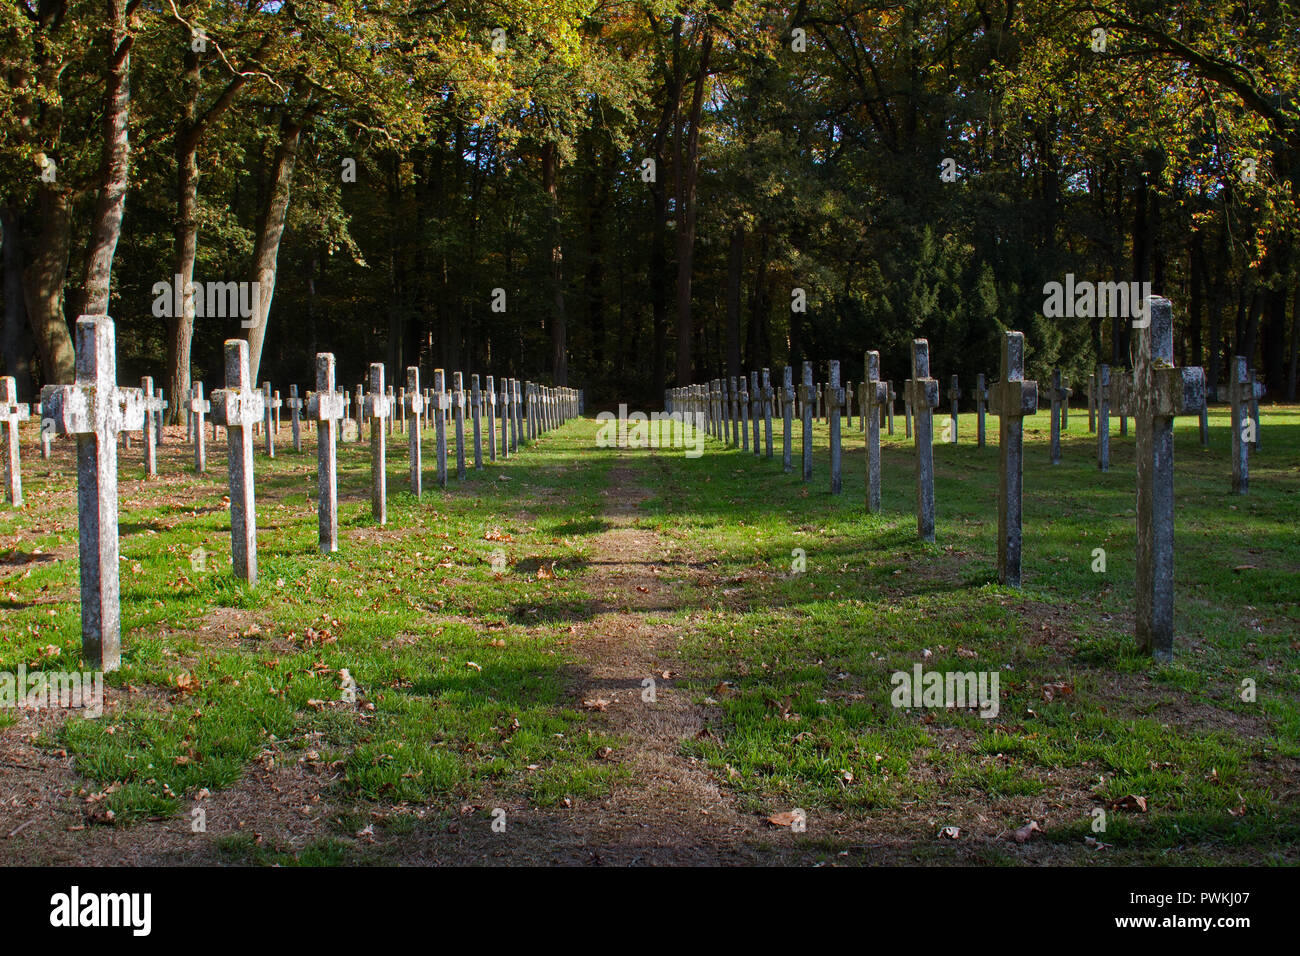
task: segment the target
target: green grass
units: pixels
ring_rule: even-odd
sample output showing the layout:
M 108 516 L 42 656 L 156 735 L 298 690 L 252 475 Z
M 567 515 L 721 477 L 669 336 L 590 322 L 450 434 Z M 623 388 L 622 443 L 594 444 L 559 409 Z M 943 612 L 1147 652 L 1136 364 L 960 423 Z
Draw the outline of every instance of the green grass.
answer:
M 1294 859 L 1300 815 L 1288 794 L 1300 748 L 1300 681 L 1294 659 L 1300 622 L 1300 538 L 1295 531 L 1300 409 L 1267 407 L 1249 497 L 1230 496 L 1225 414 L 1212 414 L 1212 448 L 1200 448 L 1194 420 L 1177 423 L 1176 661 L 1159 666 L 1136 652 L 1133 639 L 1134 439 L 1112 435 L 1112 470 L 1098 473 L 1085 415 L 1075 412 L 1059 467 L 1048 464 L 1045 414 L 1026 425 L 1024 589 L 996 585 L 996 419 L 990 418 L 989 448 L 974 447 L 972 416 L 963 416 L 961 445 L 936 445 L 937 544 L 916 541 L 910 441 L 885 437 L 883 515 L 866 515 L 862 434 L 846 429 L 844 494 L 830 496 L 825 426 L 817 426 L 814 482 L 781 473 L 779 425 L 774 461 L 710 443 L 700 459 L 666 451 L 623 454 L 635 482 L 654 492 L 636 520 L 672 548 L 663 579 L 679 607 L 653 612 L 681 635 L 676 668 L 713 732 L 679 742 L 680 755 L 701 761 L 742 810 L 763 815 L 793 806 L 906 828 L 928 813 L 986 815 L 1008 828 L 1041 816 L 1046 845 L 1078 851 L 1098 808 L 1133 793 L 1147 799 L 1147 814 L 1110 811 L 1103 839 L 1117 850 L 1088 862 L 1213 862 Z M 65 749 L 120 825 L 183 813 L 198 792 L 232 787 L 252 767 L 314 757 L 339 771 L 330 795 L 361 822 L 373 806 L 449 806 L 490 796 L 547 808 L 638 784 L 625 762 L 601 760 L 601 747 L 627 747 L 573 697 L 572 629 L 592 617 L 593 539 L 602 532 L 616 451 L 594 447 L 595 422 L 575 422 L 510 459 L 437 489 L 427 440 L 424 500 L 406 492 L 406 442 L 389 442 L 389 524 L 378 530 L 370 519 L 368 445 L 340 446 L 340 553 L 317 553 L 314 454 L 280 447 L 273 462 L 257 454 L 260 582 L 252 589 L 232 579 L 223 447 L 216 446 L 205 479 L 188 473 L 188 446 L 166 445 L 159 481 L 142 482 L 139 447 L 120 456 L 123 667 L 107 679 L 118 702 L 101 720 L 67 719 L 43 744 Z M 0 669 L 81 667 L 73 471 L 66 444 L 48 464 L 32 453 L 35 432 L 24 436 L 26 508 L 0 510 Z M 892 707 L 890 674 L 922 661 L 926 670 L 997 671 L 1000 713 Z M 218 850 L 230 862 L 329 864 L 357 862 L 346 819 L 338 835 L 295 854 L 224 836 Z M 1073 691 L 1046 701 L 1042 685 L 1057 681 Z M 384 827 L 397 836 L 409 817 L 397 814 Z M 1095 548 L 1106 549 L 1106 571 L 1093 571 Z M 1245 679 L 1256 684 L 1256 701 L 1241 699 Z M 509 563 L 496 575 L 491 562 L 498 549 Z

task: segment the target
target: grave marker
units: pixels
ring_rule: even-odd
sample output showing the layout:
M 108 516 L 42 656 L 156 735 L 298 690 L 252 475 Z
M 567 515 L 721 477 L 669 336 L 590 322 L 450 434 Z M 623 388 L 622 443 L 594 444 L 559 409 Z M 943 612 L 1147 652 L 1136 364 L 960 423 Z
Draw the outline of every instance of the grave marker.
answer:
M 302 449 L 301 438 L 301 412 L 304 403 L 298 394 L 298 388 L 296 384 L 290 384 L 290 398 L 286 401 L 291 414 L 291 427 L 293 446 L 296 453 L 301 453 Z
M 1001 380 L 993 387 L 992 410 L 999 418 L 999 534 L 997 564 L 999 582 L 1005 586 L 1020 587 L 1022 571 L 1023 455 L 1023 417 L 1037 411 L 1037 382 L 1024 380 L 1024 335 L 1017 331 L 1006 331 L 1003 336 L 1001 366 Z
M 793 384 L 793 369 L 787 365 L 783 370 L 782 402 L 783 410 L 783 473 L 789 473 L 793 471 L 792 458 L 792 432 L 795 391 Z
M 484 398 L 486 406 L 486 427 L 489 462 L 496 462 L 496 431 L 495 427 L 496 415 L 496 397 L 494 376 L 485 376 L 485 389 Z
M 825 393 L 825 406 L 828 416 L 830 450 L 831 494 L 838 494 L 842 493 L 842 459 L 841 410 L 845 401 L 845 390 L 841 385 L 841 373 L 839 360 L 830 360 L 828 364 L 828 381 Z
M 318 481 L 318 545 L 321 552 L 327 554 L 338 551 L 337 490 L 337 447 L 341 422 L 347 414 L 348 404 L 346 395 L 336 388 L 335 356 L 331 353 L 316 353 L 316 390 L 309 396 L 306 406 L 307 416 L 317 422 Z
M 881 511 L 880 409 L 887 398 L 887 385 L 880 381 L 880 353 L 874 350 L 865 352 L 864 365 L 864 380 L 861 386 L 863 392 L 862 417 L 866 425 L 867 472 L 867 511 L 875 515 Z
M 19 435 L 19 422 L 30 419 L 30 408 L 28 404 L 17 403 L 17 390 L 15 376 L 5 376 L 0 379 L 0 424 L 4 425 L 6 440 L 5 466 L 6 494 L 9 503 L 17 508 L 23 505 Z
M 226 428 L 228 452 L 233 571 L 235 576 L 253 586 L 257 581 L 257 555 L 252 426 L 265 416 L 264 395 L 251 386 L 247 340 L 234 339 L 225 341 L 225 387 L 211 393 L 212 420 Z
M 1056 465 L 1061 464 L 1061 445 L 1060 438 L 1062 429 L 1065 424 L 1063 408 L 1068 408 L 1068 400 L 1072 393 L 1071 389 L 1062 387 L 1061 380 L 1061 372 L 1058 368 L 1053 371 L 1052 385 L 1049 395 L 1051 403 L 1051 435 L 1050 448 L 1051 464 Z
M 1252 440 L 1258 438 L 1258 425 L 1249 417 L 1251 404 L 1255 400 L 1257 385 L 1254 380 L 1254 373 L 1247 368 L 1247 358 L 1235 355 L 1229 363 L 1228 395 L 1230 406 L 1231 446 L 1232 462 L 1232 491 L 1237 494 L 1247 494 L 1249 485 L 1249 457 Z
M 1174 476 L 1173 417 L 1198 410 L 1205 400 L 1205 376 L 1201 368 L 1176 368 L 1173 364 L 1172 304 L 1166 298 L 1151 296 L 1144 302 L 1147 325 L 1136 329 L 1134 376 L 1131 381 L 1126 377 L 1117 382 L 1120 413 L 1134 416 L 1137 434 L 1137 547 L 1136 570 L 1136 638 L 1140 650 L 1164 661 L 1173 658 Z
M 275 447 L 274 440 L 279 428 L 274 426 L 275 410 L 274 405 L 277 400 L 273 396 L 270 381 L 263 381 L 263 398 L 264 412 L 263 425 L 266 453 L 269 458 L 274 459 L 275 455 Z
M 211 410 L 210 402 L 203 398 L 203 386 L 201 381 L 196 381 L 191 386 L 192 396 L 188 405 L 194 424 L 194 438 L 195 474 L 202 475 L 206 474 L 206 438 L 204 428 L 205 415 Z
M 816 406 L 816 390 L 813 379 L 813 371 L 811 362 L 805 360 L 802 367 L 802 381 L 800 389 L 800 396 L 802 411 L 802 466 L 803 478 L 805 482 L 811 481 L 813 474 L 812 448 L 813 444 L 813 417 Z
M 989 400 L 989 390 L 986 384 L 984 373 L 977 373 L 977 385 L 972 391 L 972 397 L 976 402 L 977 422 L 977 447 L 984 448 L 986 443 L 986 411 Z
M 473 374 L 471 378 L 471 410 L 474 454 L 474 466 L 476 470 L 483 470 L 480 418 L 481 420 L 482 394 L 480 388 L 480 379 L 478 374 Z
M 950 403 L 950 436 L 947 443 L 958 444 L 958 413 L 960 394 L 958 375 L 952 375 L 950 381 L 950 387 L 947 393 Z
M 387 520 L 386 501 L 386 428 L 392 414 L 385 385 L 385 365 L 381 363 L 370 363 L 370 389 L 365 399 L 364 414 L 370 424 L 370 440 L 372 495 L 372 515 L 379 525 L 385 525 Z
M 912 378 L 905 382 L 904 397 L 915 419 L 915 435 L 917 490 L 917 511 L 918 533 L 923 542 L 933 543 L 935 539 L 935 517 L 932 409 L 937 407 L 939 400 L 939 386 L 937 380 L 930 376 L 928 340 L 915 338 L 912 349 Z
M 423 397 L 420 388 L 418 367 L 411 366 L 406 369 L 407 383 L 402 391 L 403 403 L 403 421 L 410 420 L 407 430 L 409 455 L 409 475 L 411 491 L 418 499 L 422 497 L 422 431 L 420 425 L 421 417 L 424 413 Z
M 1102 364 L 1097 367 L 1096 377 L 1097 383 L 1097 463 L 1100 471 L 1109 472 L 1109 430 L 1111 395 L 1111 370 L 1108 365 Z
M 762 397 L 764 421 L 765 453 L 766 459 L 771 460 L 774 454 L 773 441 L 772 415 L 773 407 L 773 391 L 771 380 L 770 369 L 764 368 L 762 372 Z
M 440 488 L 447 488 L 447 444 L 445 411 L 447 403 L 445 373 L 443 369 L 434 369 L 434 393 L 436 404 L 431 411 L 435 423 L 437 479 Z
M 76 435 L 78 463 L 79 561 L 83 655 L 91 668 L 108 672 L 120 667 L 120 599 L 117 470 L 117 433 L 139 427 L 145 413 L 141 390 L 117 388 L 114 323 L 107 315 L 79 316 L 76 329 L 75 385 L 46 385 L 41 392 L 42 428 L 49 422 L 56 433 Z
M 466 476 L 465 431 L 464 425 L 465 411 L 465 394 L 463 384 L 463 373 L 457 370 L 453 375 L 453 405 L 456 447 L 457 474 L 458 480 L 464 480 Z M 530 425 L 535 417 L 530 414 Z
M 154 427 L 153 416 L 156 410 L 161 419 L 161 410 L 159 400 L 155 397 L 152 377 L 146 376 L 141 379 L 141 389 L 144 401 L 144 414 L 142 419 L 141 438 L 144 450 L 145 475 L 147 479 L 157 477 L 156 431 Z

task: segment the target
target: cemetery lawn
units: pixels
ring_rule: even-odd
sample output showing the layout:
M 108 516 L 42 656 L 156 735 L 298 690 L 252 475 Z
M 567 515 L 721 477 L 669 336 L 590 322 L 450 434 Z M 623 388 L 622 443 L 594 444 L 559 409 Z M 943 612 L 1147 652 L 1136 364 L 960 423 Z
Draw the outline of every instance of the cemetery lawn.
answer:
M 1300 862 L 1300 543 L 1300 408 L 1265 407 L 1262 451 L 1251 459 L 1251 495 L 1231 497 L 1226 410 L 1211 413 L 1212 448 L 1200 448 L 1194 419 L 1177 422 L 1176 661 L 1158 666 L 1135 652 L 1133 632 L 1134 438 L 1112 434 L 1111 472 L 1098 473 L 1085 413 L 1074 411 L 1059 467 L 1048 464 L 1047 414 L 1026 420 L 1024 589 L 996 585 L 997 419 L 989 417 L 989 448 L 975 448 L 973 415 L 961 417 L 961 445 L 935 445 L 937 545 L 916 541 L 912 458 L 899 417 L 882 453 L 883 516 L 866 515 L 862 433 L 846 427 L 844 494 L 830 496 L 825 425 L 818 426 L 814 482 L 781 473 L 779 422 L 773 461 L 709 441 L 705 455 L 595 448 L 596 422 L 576 421 L 458 483 L 437 489 L 429 438 L 423 501 L 406 493 L 406 440 L 389 438 L 389 524 L 370 521 L 368 445 L 340 445 L 340 552 L 317 553 L 314 444 L 295 455 L 284 429 L 274 462 L 256 452 L 260 582 L 250 589 L 231 578 L 224 442 L 209 443 L 209 476 L 196 479 L 183 429 L 169 429 L 156 481 L 143 481 L 140 446 L 120 454 L 123 668 L 107 677 L 105 712 L 98 720 L 42 711 L 0 711 L 0 851 L 7 863 L 495 864 L 766 863 L 1187 864 Z M 23 437 L 25 508 L 0 508 L 0 671 L 81 669 L 73 447 L 65 439 L 41 462 L 33 426 Z M 891 673 L 924 670 L 998 672 L 1001 696 L 996 718 L 970 710 L 892 707 Z M 768 820 L 798 808 L 807 818 L 804 833 Z

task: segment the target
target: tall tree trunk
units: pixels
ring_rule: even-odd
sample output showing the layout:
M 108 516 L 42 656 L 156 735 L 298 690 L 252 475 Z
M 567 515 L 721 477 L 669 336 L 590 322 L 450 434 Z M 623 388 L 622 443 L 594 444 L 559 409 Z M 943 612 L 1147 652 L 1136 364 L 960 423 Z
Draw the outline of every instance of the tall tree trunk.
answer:
M 288 211 L 296 157 L 302 129 L 302 122 L 286 118 L 281 122 L 281 135 L 274 159 L 272 175 L 272 187 L 267 198 L 267 205 L 259 218 L 254 255 L 254 277 L 259 289 L 253 324 L 249 331 L 250 381 L 257 381 L 271 303 L 275 287 L 278 253 Z
M 550 222 L 549 228 L 551 245 L 551 274 L 553 305 L 551 328 L 552 359 L 551 364 L 553 380 L 557 386 L 567 386 L 567 326 L 563 282 L 563 256 L 558 187 L 558 157 L 555 142 L 547 140 L 542 148 L 543 185 L 548 198 Z
M 677 233 L 677 374 L 677 386 L 684 386 L 692 383 L 692 364 L 693 326 L 691 310 L 694 242 L 698 210 L 696 195 L 699 166 L 699 128 L 712 41 L 711 27 L 705 24 L 689 117 L 684 162 L 678 184 Z
M 129 68 L 133 39 L 127 32 L 125 0 L 107 0 L 107 11 L 111 27 L 109 58 L 105 81 L 104 110 L 101 131 L 101 163 L 98 193 L 85 260 L 82 314 L 108 314 L 112 263 L 121 232 L 130 166 L 129 125 L 130 101 Z
M 55 183 L 42 184 L 39 195 L 41 230 L 32 246 L 32 256 L 24 271 L 24 293 L 27 311 L 42 370 L 42 379 L 45 384 L 71 384 L 75 377 L 75 354 L 73 341 L 63 313 L 63 297 L 71 240 L 71 205 L 69 195 Z
M 741 375 L 740 315 L 741 305 L 741 288 L 744 258 L 745 227 L 743 221 L 738 220 L 732 227 L 729 245 L 726 308 L 726 363 L 728 376 Z
M 1202 325 L 1204 306 L 1204 257 L 1201 233 L 1197 233 L 1192 240 L 1190 251 L 1189 273 L 1190 295 L 1189 307 L 1191 346 L 1191 358 L 1190 365 L 1198 367 L 1203 365 Z
M 27 329 L 27 314 L 22 288 L 23 253 L 17 214 L 11 204 L 0 205 L 0 228 L 3 245 L 3 288 L 4 308 L 3 331 L 3 355 L 5 374 L 15 377 L 19 398 L 31 395 L 34 391 L 31 364 L 31 354 L 34 347 Z
M 1300 371 L 1300 279 L 1296 280 L 1293 302 L 1290 341 L 1290 355 L 1286 389 L 1286 398 L 1288 402 L 1294 402 L 1297 397 L 1297 376 Z

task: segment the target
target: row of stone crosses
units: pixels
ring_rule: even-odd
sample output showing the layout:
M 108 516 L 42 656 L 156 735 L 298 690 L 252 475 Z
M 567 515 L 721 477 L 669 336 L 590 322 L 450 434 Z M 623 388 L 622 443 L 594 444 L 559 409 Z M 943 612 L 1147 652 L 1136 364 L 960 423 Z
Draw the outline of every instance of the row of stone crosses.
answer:
M 397 418 L 408 434 L 411 491 L 418 497 L 422 494 L 422 420 L 431 420 L 436 434 L 438 485 L 447 487 L 448 427 L 454 427 L 458 478 L 466 478 L 466 412 L 468 407 L 475 469 L 483 469 L 483 438 L 486 431 L 488 461 L 496 461 L 498 420 L 501 457 L 508 458 L 525 440 L 532 440 L 582 414 L 583 392 L 503 378 L 499 395 L 490 375 L 482 392 L 475 374 L 467 394 L 460 371 L 455 373 L 448 391 L 443 370 L 435 370 L 433 390 L 421 391 L 418 369 L 410 366 L 398 406 L 386 384 L 383 363 L 370 365 L 370 391 L 358 389 L 356 418 L 350 418 L 351 396 L 336 388 L 334 354 L 316 354 L 316 389 L 300 400 L 293 385 L 289 400 L 295 449 L 301 450 L 300 411 L 317 427 L 319 547 L 322 554 L 338 551 L 337 454 L 341 423 L 370 426 L 372 514 L 379 525 L 387 522 L 387 441 Z M 45 443 L 52 432 L 76 437 L 78 466 L 79 562 L 84 657 L 89 665 L 107 673 L 120 665 L 120 629 L 117 457 L 119 436 L 139 431 L 144 444 L 147 476 L 156 474 L 156 442 L 161 440 L 162 401 L 145 378 L 143 388 L 117 387 L 114 324 L 108 315 L 78 318 L 75 384 L 44 386 L 39 409 Z M 278 430 L 274 392 L 250 385 L 247 340 L 225 341 L 225 385 L 204 399 L 201 383 L 196 382 L 187 406 L 197 474 L 206 470 L 205 416 L 227 431 L 233 572 L 252 586 L 257 582 L 256 508 L 254 494 L 254 427 L 263 429 L 268 456 L 274 457 L 274 434 Z M 6 478 L 11 501 L 21 506 L 17 425 L 31 416 L 30 407 L 16 403 L 13 378 L 0 383 L 0 420 L 7 428 Z
M 1121 434 L 1127 434 L 1127 417 L 1134 417 L 1137 434 L 1137 642 L 1144 651 L 1164 660 L 1173 656 L 1173 417 L 1198 412 L 1202 445 L 1209 445 L 1205 375 L 1201 368 L 1174 368 L 1172 307 L 1167 299 L 1152 297 L 1148 325 L 1136 326 L 1138 358 L 1130 375 L 1100 365 L 1088 384 L 1089 431 L 1097 431 L 1098 467 L 1109 470 L 1109 420 L 1112 407 L 1120 417 Z M 802 480 L 813 479 L 813 417 L 824 415 L 829 427 L 831 493 L 842 492 L 842 412 L 852 428 L 853 387 L 841 385 L 839 361 L 829 361 L 827 384 L 815 386 L 812 362 L 803 362 L 801 387 L 793 388 L 793 369 L 786 367 L 778 396 L 767 369 L 742 377 L 667 390 L 665 409 L 702 422 L 712 437 L 760 456 L 760 422 L 768 459 L 773 458 L 773 405 L 779 397 L 783 422 L 783 467 L 792 472 L 792 423 L 797 414 L 802 420 Z M 1018 331 L 1003 333 L 1000 381 L 989 388 L 980 374 L 974 392 L 979 447 L 985 446 L 985 405 L 1000 418 L 999 531 L 997 567 L 1000 584 L 1021 586 L 1023 437 L 1023 418 L 1038 410 L 1038 383 L 1024 380 L 1024 336 Z M 935 520 L 932 410 L 940 405 L 940 382 L 931 376 L 928 341 L 912 341 L 911 376 L 902 389 L 908 434 L 915 442 L 918 537 L 933 544 Z M 895 393 L 891 383 L 880 379 L 880 353 L 867 351 L 856 403 L 867 444 L 867 510 L 881 512 L 880 429 L 893 433 Z M 1258 400 L 1265 393 L 1240 355 L 1230 364 L 1228 387 L 1210 392 L 1225 395 L 1231 406 L 1232 490 L 1244 494 L 1248 488 L 1248 449 L 1258 446 Z M 1060 435 L 1068 426 L 1068 401 L 1073 391 L 1062 386 L 1059 368 L 1051 385 L 1051 462 L 1061 462 Z M 947 394 L 952 404 L 946 440 L 956 442 L 960 393 L 955 375 Z

